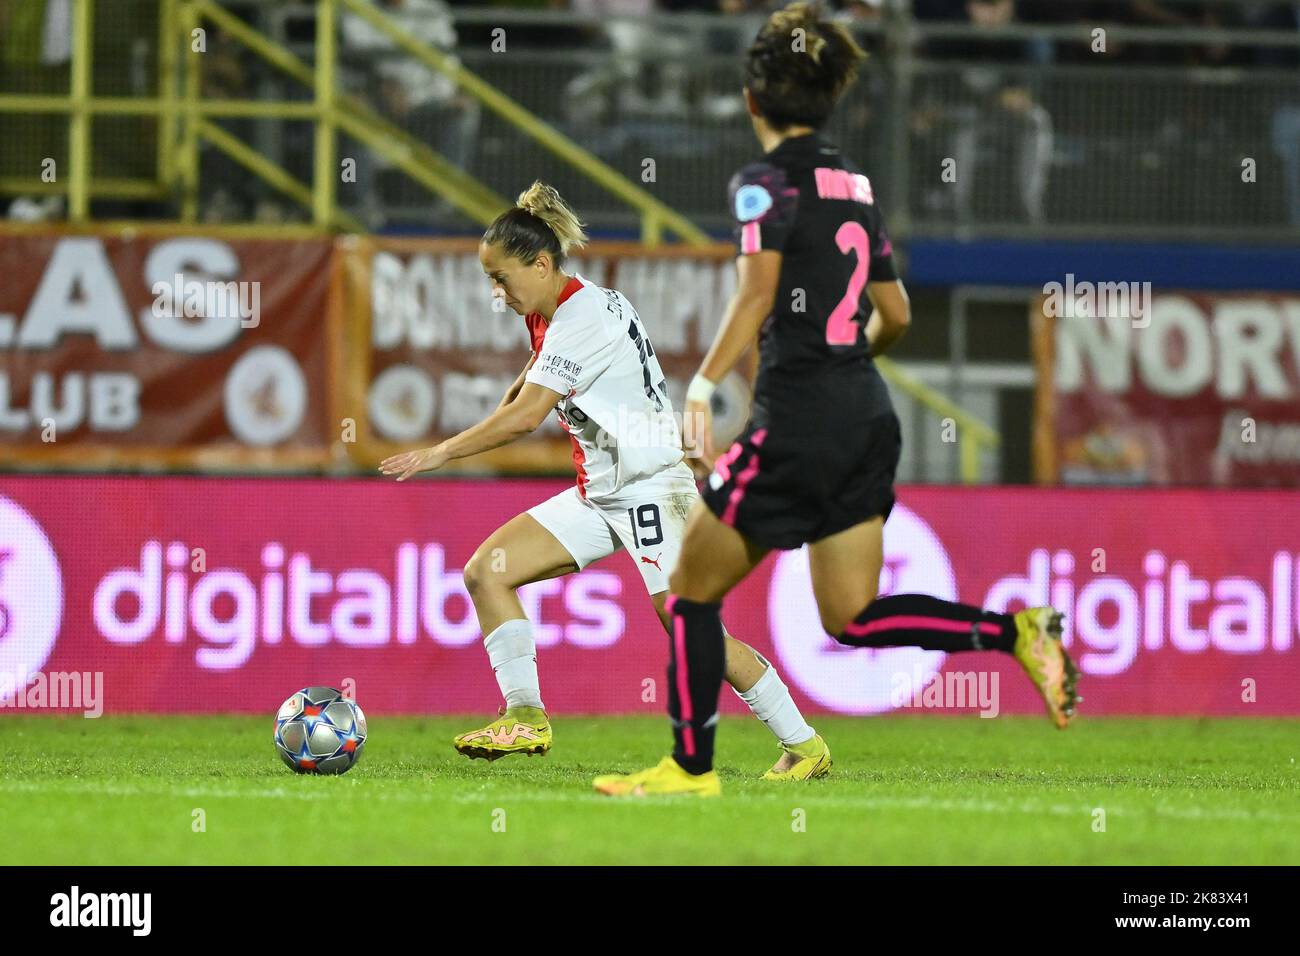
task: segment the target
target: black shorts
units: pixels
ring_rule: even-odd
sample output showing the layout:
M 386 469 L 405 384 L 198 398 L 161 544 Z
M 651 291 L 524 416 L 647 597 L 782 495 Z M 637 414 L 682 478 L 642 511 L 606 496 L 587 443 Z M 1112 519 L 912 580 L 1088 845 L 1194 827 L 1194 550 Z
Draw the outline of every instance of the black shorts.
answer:
M 816 430 L 751 424 L 718 461 L 703 490 L 704 502 L 717 517 L 760 546 L 789 550 L 834 534 L 877 516 L 888 517 L 895 501 L 893 483 L 901 449 L 899 418 L 891 411 L 867 420 L 840 420 L 833 429 Z

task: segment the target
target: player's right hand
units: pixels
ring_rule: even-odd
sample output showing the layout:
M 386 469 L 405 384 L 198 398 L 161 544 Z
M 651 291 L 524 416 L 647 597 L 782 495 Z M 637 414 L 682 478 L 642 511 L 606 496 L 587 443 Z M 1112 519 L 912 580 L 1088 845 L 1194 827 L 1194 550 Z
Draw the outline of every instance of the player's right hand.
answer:
M 379 467 L 380 472 L 386 475 L 397 475 L 397 480 L 402 481 L 419 471 L 435 471 L 448 461 L 448 457 L 439 445 L 393 456 L 382 461 Z

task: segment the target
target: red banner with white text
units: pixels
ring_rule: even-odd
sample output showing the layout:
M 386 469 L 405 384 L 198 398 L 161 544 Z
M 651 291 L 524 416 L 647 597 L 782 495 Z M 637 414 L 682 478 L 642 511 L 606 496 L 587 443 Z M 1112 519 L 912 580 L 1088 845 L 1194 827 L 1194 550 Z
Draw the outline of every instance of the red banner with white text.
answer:
M 0 439 L 14 459 L 33 466 L 226 466 L 292 468 L 323 466 L 340 429 L 331 423 L 330 343 L 338 320 L 331 298 L 332 239 L 235 239 L 161 233 L 78 234 L 54 229 L 0 234 Z
M 1038 377 L 1035 435 L 1035 474 L 1042 483 L 1258 486 L 1300 487 L 1300 297 L 1262 293 L 1161 293 L 1071 281 L 1065 289 L 1035 301 L 1030 308 Z

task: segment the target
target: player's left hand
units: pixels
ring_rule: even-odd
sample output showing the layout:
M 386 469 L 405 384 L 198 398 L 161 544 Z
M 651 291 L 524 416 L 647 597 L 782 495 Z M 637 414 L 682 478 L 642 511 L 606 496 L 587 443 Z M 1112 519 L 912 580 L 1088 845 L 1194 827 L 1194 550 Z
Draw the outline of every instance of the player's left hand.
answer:
M 380 472 L 386 475 L 398 475 L 397 480 L 402 481 L 419 471 L 434 471 L 441 467 L 450 459 L 440 445 L 404 453 L 386 458 L 379 466 Z

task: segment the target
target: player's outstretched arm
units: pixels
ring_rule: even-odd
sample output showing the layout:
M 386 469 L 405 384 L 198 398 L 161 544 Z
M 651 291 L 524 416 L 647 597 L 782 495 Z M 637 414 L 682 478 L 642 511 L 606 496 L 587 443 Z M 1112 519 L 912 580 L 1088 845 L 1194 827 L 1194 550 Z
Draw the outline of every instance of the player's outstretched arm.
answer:
M 713 389 L 733 368 L 747 349 L 753 344 L 764 321 L 773 309 L 781 272 L 782 253 L 765 250 L 737 258 L 738 282 L 717 334 L 688 391 L 684 413 L 684 423 L 693 423 L 683 430 L 700 433 L 687 436 L 689 440 L 701 441 L 706 463 L 713 462 L 710 396 Z
M 900 280 L 895 279 L 890 281 L 868 282 L 867 293 L 873 305 L 873 312 L 869 319 L 866 330 L 870 354 L 874 356 L 881 355 L 899 340 L 907 330 L 911 322 L 910 301 Z
M 774 305 L 780 277 L 782 253 L 765 250 L 760 252 L 741 256 L 737 259 L 738 282 L 718 332 L 699 370 L 699 374 L 715 383 L 719 382 L 729 373 L 756 338 L 763 322 L 771 312 Z
M 525 383 L 514 400 L 508 404 L 500 406 L 484 421 L 435 446 L 397 455 L 384 460 L 379 467 L 382 474 L 396 476 L 401 481 L 420 471 L 435 471 L 451 460 L 467 457 L 507 444 L 534 431 L 543 421 L 562 396 L 550 389 L 533 383 Z

